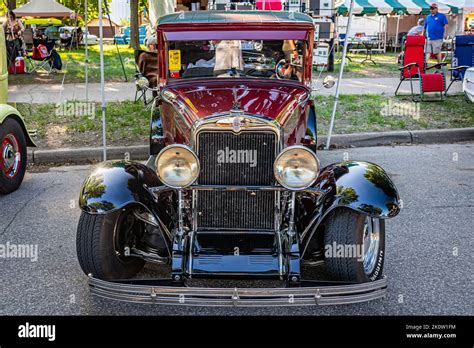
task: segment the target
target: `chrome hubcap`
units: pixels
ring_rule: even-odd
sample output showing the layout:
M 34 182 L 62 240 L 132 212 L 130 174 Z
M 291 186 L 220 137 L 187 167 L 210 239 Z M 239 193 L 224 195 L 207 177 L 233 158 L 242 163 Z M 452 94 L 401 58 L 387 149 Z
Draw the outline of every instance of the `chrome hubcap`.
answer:
M 8 134 L 2 142 L 1 147 L 1 168 L 3 172 L 7 177 L 12 179 L 16 176 L 19 170 L 21 161 L 21 154 L 19 150 L 19 144 L 17 138 L 12 134 Z
M 380 233 L 380 229 L 379 220 L 367 217 L 365 222 L 363 236 L 363 265 L 365 273 L 369 276 L 374 270 L 376 265 L 377 259 L 379 253 Z

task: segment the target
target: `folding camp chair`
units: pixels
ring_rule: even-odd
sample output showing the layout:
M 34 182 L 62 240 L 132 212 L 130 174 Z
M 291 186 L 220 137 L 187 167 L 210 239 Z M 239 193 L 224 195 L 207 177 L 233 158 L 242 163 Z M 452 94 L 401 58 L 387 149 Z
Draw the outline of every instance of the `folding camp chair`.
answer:
M 470 67 L 474 67 L 474 35 L 461 35 L 455 37 L 453 41 L 453 56 L 452 67 L 449 69 L 451 73 L 451 77 L 450 78 L 451 82 L 446 90 L 446 96 L 452 84 L 457 81 L 461 81 L 462 83 L 466 70 Z
M 136 86 L 135 101 L 143 100 L 145 107 L 153 100 L 147 100 L 147 93 L 150 89 L 156 96 L 157 79 L 158 73 L 158 56 L 156 52 L 150 52 L 142 50 L 135 50 L 135 68 L 136 66 L 135 82 Z M 146 85 L 143 85 L 143 78 L 146 78 L 148 82 Z
M 21 53 L 21 43 L 18 39 L 13 41 L 6 41 L 7 55 L 7 66 L 10 67 L 15 64 L 15 60 Z
M 409 80 L 410 84 L 412 97 L 413 101 L 427 101 L 423 97 L 426 92 L 440 92 L 440 100 L 443 100 L 446 85 L 444 67 L 447 63 L 439 63 L 430 67 L 426 67 L 424 49 L 426 40 L 424 36 L 407 36 L 405 44 L 405 48 L 402 65 L 399 69 L 401 73 L 400 77 L 400 81 L 395 92 L 396 96 L 402 82 Z M 413 81 L 417 80 L 420 81 L 420 98 L 417 100 L 414 93 L 413 86 Z M 427 74 L 426 71 L 434 68 L 442 70 L 439 72 L 431 73 Z
M 52 53 L 55 49 L 55 41 L 40 39 L 33 38 L 33 47 L 32 54 L 27 56 L 30 66 L 29 73 L 44 71 L 49 74 L 53 71 L 53 64 Z M 44 48 L 46 48 L 47 52 L 43 52 Z

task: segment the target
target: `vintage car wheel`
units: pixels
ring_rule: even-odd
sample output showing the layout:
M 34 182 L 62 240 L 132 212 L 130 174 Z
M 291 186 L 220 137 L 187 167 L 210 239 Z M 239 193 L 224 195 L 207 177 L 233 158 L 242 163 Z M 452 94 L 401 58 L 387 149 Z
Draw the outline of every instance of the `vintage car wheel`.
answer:
M 95 215 L 82 212 L 78 226 L 76 244 L 78 259 L 82 270 L 87 274 L 91 274 L 95 277 L 103 280 L 124 279 L 132 277 L 142 269 L 145 263 L 142 259 L 124 256 L 125 241 L 134 231 L 136 221 L 127 209 L 103 215 Z
M 365 282 L 374 281 L 381 278 L 383 272 L 383 268 L 385 252 L 385 224 L 384 220 L 369 217 L 365 215 L 346 208 L 339 208 L 330 213 L 326 222 L 325 239 L 326 253 L 329 248 L 333 253 L 329 258 L 326 254 L 325 262 L 329 273 L 334 279 L 342 281 L 351 281 L 360 283 Z M 355 246 L 356 253 L 353 253 L 354 249 L 348 248 L 344 251 L 342 251 L 345 246 Z M 341 253 L 334 249 L 335 246 L 340 246 Z
M 25 135 L 22 128 L 18 122 L 11 118 L 7 118 L 0 127 L 0 194 L 7 194 L 16 190 L 21 184 L 25 175 L 27 160 L 27 147 Z

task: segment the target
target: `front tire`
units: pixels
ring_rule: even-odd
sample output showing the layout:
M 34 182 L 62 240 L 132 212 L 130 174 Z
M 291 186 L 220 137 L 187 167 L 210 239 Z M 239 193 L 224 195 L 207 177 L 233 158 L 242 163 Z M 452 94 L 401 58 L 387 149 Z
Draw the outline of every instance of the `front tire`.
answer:
M 330 213 L 327 219 L 324 239 L 325 243 L 325 261 L 329 275 L 335 280 L 362 283 L 378 280 L 382 277 L 385 253 L 385 223 L 383 219 L 372 218 L 365 215 L 346 208 L 339 208 Z
M 15 120 L 11 118 L 7 118 L 0 127 L 0 194 L 8 194 L 18 189 L 22 182 L 26 171 L 27 161 L 27 146 L 24 132 L 20 124 Z
M 103 280 L 124 279 L 130 278 L 137 274 L 143 267 L 145 263 L 143 260 L 135 257 L 127 257 L 123 256 L 124 245 L 123 240 L 128 237 L 123 235 L 127 217 L 126 211 L 120 211 L 101 215 L 95 215 L 82 212 L 78 226 L 76 244 L 78 259 L 81 267 L 85 274 L 91 274 L 95 277 Z

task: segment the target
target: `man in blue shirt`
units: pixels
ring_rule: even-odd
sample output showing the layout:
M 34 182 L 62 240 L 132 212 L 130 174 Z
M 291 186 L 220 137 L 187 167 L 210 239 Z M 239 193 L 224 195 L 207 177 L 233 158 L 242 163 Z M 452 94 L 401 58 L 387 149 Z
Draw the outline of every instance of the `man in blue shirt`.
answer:
M 443 39 L 447 38 L 448 25 L 448 21 L 445 15 L 438 12 L 438 6 L 436 3 L 432 3 L 430 7 L 430 12 L 431 14 L 427 16 L 425 21 L 423 35 L 427 34 L 427 38 L 428 38 L 426 47 L 427 59 L 428 60 L 431 54 L 436 54 L 437 60 L 439 64 L 442 59 L 441 52 L 441 48 L 443 43 Z

